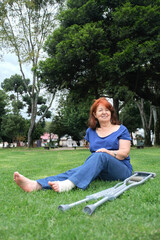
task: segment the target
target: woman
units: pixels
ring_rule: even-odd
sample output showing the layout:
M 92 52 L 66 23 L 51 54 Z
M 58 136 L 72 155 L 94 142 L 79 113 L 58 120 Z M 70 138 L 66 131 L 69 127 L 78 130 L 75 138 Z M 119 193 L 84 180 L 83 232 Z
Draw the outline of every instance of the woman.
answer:
M 35 181 L 29 179 L 25 177 L 17 172 L 14 173 L 14 179 L 18 186 L 19 186 L 25 191 L 29 192 L 42 189 L 52 189 L 56 192 L 61 192 L 68 191 L 74 188 L 75 186 L 82 189 L 86 189 L 91 182 L 97 178 L 105 181 L 108 180 L 123 180 L 131 176 L 132 172 L 132 166 L 130 163 L 130 159 L 129 155 L 131 143 L 131 138 L 129 133 L 126 127 L 118 123 L 116 116 L 115 111 L 111 104 L 104 98 L 100 98 L 95 101 L 91 107 L 89 119 L 89 128 L 87 129 L 85 138 L 88 143 L 89 141 L 89 146 L 91 154 L 84 163 L 84 164 L 76 168 L 70 170 L 64 173 L 42 179 Z

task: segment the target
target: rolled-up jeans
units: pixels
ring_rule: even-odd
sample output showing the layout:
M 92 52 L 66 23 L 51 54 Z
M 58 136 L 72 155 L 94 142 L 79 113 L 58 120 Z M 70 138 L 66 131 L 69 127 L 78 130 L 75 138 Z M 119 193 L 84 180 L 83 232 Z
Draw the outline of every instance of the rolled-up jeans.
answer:
M 48 185 L 48 181 L 63 181 L 67 179 L 68 179 L 74 183 L 78 188 L 85 190 L 91 182 L 95 180 L 96 179 L 105 180 L 103 181 L 123 180 L 131 176 L 132 172 L 128 167 L 128 166 L 123 163 L 123 161 L 117 159 L 106 153 L 102 152 L 95 152 L 90 155 L 86 160 L 83 165 L 80 166 L 76 168 L 74 168 L 63 173 L 53 176 L 52 176 L 37 180 L 37 182 L 41 185 L 43 189 L 50 189 L 52 188 Z

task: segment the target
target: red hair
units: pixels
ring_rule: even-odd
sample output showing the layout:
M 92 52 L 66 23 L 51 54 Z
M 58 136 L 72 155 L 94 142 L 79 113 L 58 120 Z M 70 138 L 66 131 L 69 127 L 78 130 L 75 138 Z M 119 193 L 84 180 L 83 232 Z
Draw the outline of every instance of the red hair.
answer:
M 116 112 L 111 103 L 107 101 L 105 97 L 102 97 L 96 100 L 94 100 L 94 102 L 91 107 L 90 110 L 89 119 L 88 123 L 89 121 L 89 127 L 95 130 L 97 126 L 98 127 L 99 127 L 99 123 L 97 119 L 96 119 L 94 114 L 96 113 L 97 109 L 97 107 L 101 104 L 105 106 L 111 113 L 111 123 L 114 125 L 119 124 L 119 122 L 117 118 Z

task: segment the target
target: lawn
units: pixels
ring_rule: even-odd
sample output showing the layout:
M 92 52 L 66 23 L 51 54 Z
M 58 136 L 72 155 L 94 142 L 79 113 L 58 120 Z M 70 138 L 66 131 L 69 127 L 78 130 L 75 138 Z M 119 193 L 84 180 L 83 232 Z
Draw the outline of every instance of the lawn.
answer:
M 13 149 L 0 149 L 0 239 L 5 240 L 48 240 L 52 239 L 59 240 L 126 240 L 160 240 L 160 148 L 152 148 L 139 149 L 132 148 L 131 154 L 132 163 L 135 171 L 148 171 L 157 173 L 156 178 L 148 181 L 142 185 L 132 188 L 113 201 L 107 202 L 100 207 L 90 216 L 84 213 L 83 208 L 89 203 L 84 203 L 69 210 L 70 211 L 62 212 L 57 210 L 58 205 L 70 203 L 82 199 L 87 195 L 100 191 L 115 185 L 118 182 L 105 182 L 95 181 L 84 191 L 79 189 L 75 189 L 67 193 L 56 193 L 51 190 L 26 193 L 15 184 L 13 180 L 13 172 L 18 171 L 22 174 L 32 179 L 36 179 L 59 173 L 82 164 L 89 155 L 89 150 L 84 149 L 76 150 L 68 150 L 58 151 L 39 149 L 31 149 L 33 150 L 15 148 Z

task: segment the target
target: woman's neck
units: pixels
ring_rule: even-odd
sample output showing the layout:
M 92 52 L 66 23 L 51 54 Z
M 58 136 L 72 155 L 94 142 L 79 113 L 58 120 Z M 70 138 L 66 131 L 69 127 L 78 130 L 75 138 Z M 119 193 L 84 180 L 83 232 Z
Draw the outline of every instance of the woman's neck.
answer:
M 107 122 L 109 123 L 104 123 L 100 124 L 100 128 L 102 129 L 106 129 L 111 127 L 112 126 L 111 122 Z

